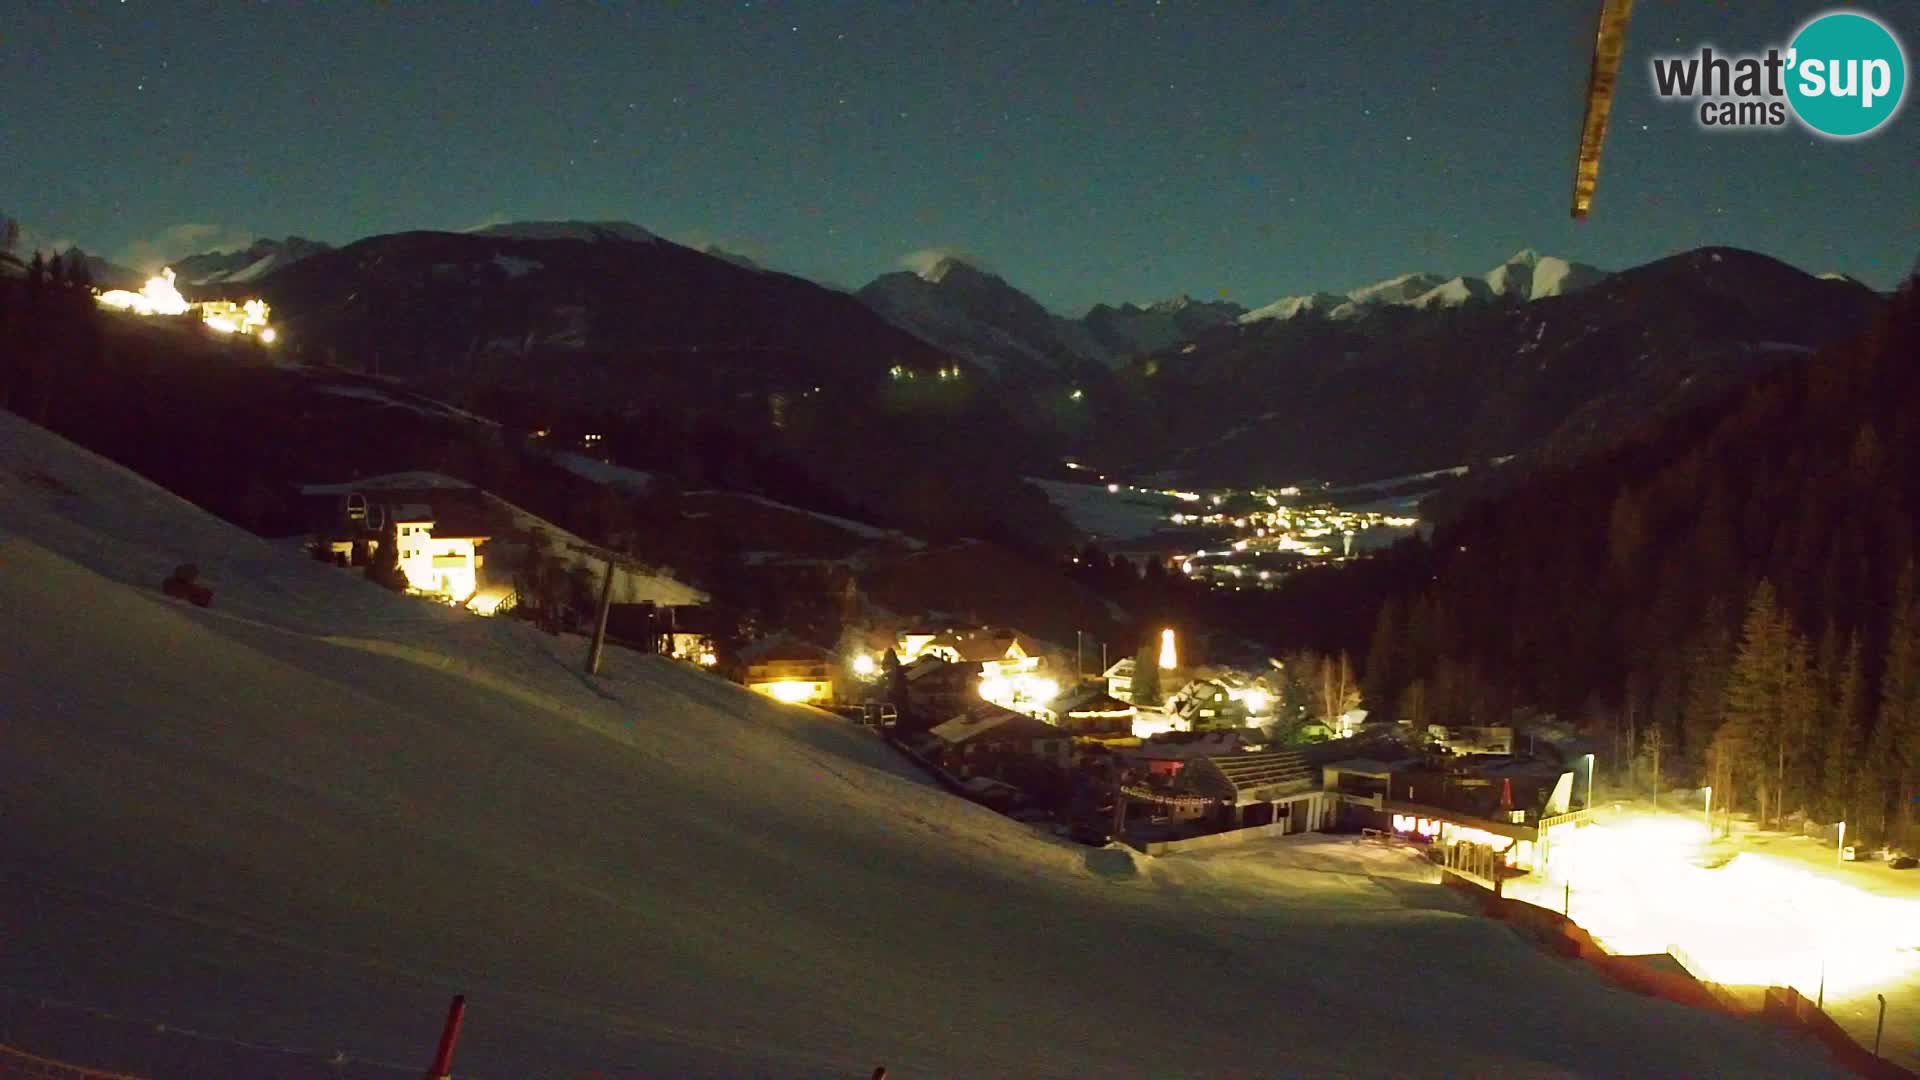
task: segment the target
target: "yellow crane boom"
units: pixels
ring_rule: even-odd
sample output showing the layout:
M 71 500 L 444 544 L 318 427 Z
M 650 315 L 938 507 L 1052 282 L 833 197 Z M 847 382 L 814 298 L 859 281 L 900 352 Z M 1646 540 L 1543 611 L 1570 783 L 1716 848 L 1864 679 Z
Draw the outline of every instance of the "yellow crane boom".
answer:
M 1584 220 L 1588 213 L 1597 183 L 1600 159 L 1620 64 L 1624 52 L 1627 28 L 1634 0 L 1603 0 L 1599 14 L 1573 189 L 1572 216 L 1577 220 Z

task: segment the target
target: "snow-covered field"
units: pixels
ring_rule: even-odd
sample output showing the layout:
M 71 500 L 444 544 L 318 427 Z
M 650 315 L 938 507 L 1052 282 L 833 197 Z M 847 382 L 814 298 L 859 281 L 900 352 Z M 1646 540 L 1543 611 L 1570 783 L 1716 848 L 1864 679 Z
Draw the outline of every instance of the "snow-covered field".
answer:
M 866 734 L 826 715 L 770 702 L 695 671 L 614 650 L 602 678 L 579 674 L 580 642 L 397 597 L 238 531 L 113 466 L 0 413 L 0 938 L 0 986 L 234 1038 L 424 1068 L 448 994 L 470 995 L 460 1076 L 863 1076 L 880 1063 L 894 1076 L 1808 1076 L 1832 1074 L 1817 1050 L 1756 1025 L 1631 995 L 1475 916 L 1406 868 L 1324 838 L 1162 858 L 1073 847 L 939 792 Z M 92 1029 L 49 1051 L 152 1074 L 161 1067 Z M 218 592 L 208 611 L 179 605 L 154 587 L 185 560 Z M 164 1075 L 214 1074 L 173 1058 Z
M 1743 821 L 1734 838 L 1710 841 L 1699 809 L 1683 812 L 1636 803 L 1604 812 L 1595 822 L 1555 841 L 1557 859 L 1563 860 L 1554 880 L 1514 888 L 1510 895 L 1556 909 L 1565 908 L 1607 948 L 1618 953 L 1659 953 L 1677 947 L 1697 974 L 1728 986 L 1793 986 L 1810 999 L 1824 1000 L 1830 1014 L 1862 1045 L 1871 1046 L 1879 1023 L 1877 994 L 1889 1001 L 1881 1050 L 1907 1069 L 1920 1066 L 1920 877 L 1879 862 L 1840 863 L 1834 847 L 1802 836 L 1757 831 Z
M 1092 485 L 1028 477 L 1027 482 L 1040 489 L 1078 531 L 1108 541 L 1140 540 L 1169 525 L 1170 515 L 1181 506 L 1177 499 L 1157 493 L 1136 491 L 1123 485 L 1118 492 L 1110 492 L 1105 485 Z

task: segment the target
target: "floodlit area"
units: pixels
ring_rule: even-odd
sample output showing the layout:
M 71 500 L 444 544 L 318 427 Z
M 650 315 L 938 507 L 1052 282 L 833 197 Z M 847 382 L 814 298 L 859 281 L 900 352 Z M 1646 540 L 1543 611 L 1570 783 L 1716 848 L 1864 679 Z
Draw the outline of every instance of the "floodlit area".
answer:
M 265 301 L 255 298 L 242 301 L 214 300 L 194 303 L 187 301 L 177 289 L 175 272 L 169 267 L 146 281 L 139 291 L 109 290 L 99 293 L 96 299 L 101 306 L 145 316 L 178 316 L 197 311 L 205 326 L 218 333 L 251 336 L 265 344 L 273 344 L 279 333 L 269 325 L 269 307 Z
M 150 1072 L 136 1049 L 179 1029 L 314 1054 L 273 1059 L 274 1074 L 387 1075 L 361 1063 L 424 1063 L 451 994 L 468 995 L 458 1075 L 865 1076 L 881 1064 L 894 1076 L 1839 1076 L 1816 1046 L 1759 1024 L 1631 994 L 1482 917 L 1416 862 L 1335 837 L 1212 858 L 1075 846 L 945 793 L 873 735 L 828 713 L 777 702 L 671 661 L 611 649 L 601 677 L 582 675 L 583 640 L 410 601 L 237 530 L 109 463 L 0 413 L 0 599 L 13 628 L 0 657 L 0 986 L 141 1021 L 107 1028 L 76 1012 L 65 1044 L 34 1046 L 111 1071 Z M 167 1043 L 174 1075 L 266 1075 L 266 1069 L 194 1059 L 215 1043 Z M 164 597 L 158 582 L 188 560 L 215 594 L 205 610 Z
M 1792 986 L 1810 999 L 1823 1001 L 1855 1038 L 1870 1046 L 1877 1016 L 1876 992 L 1901 997 L 1905 1015 L 1890 1006 L 1888 1052 L 1912 1065 L 1920 1062 L 1911 1032 L 1920 1021 L 1920 1000 L 1906 1001 L 1920 989 L 1920 877 L 1878 864 L 1842 864 L 1835 849 L 1808 838 L 1736 830 L 1732 840 L 1709 832 L 1703 814 L 1638 805 L 1602 811 L 1592 824 L 1554 830 L 1548 873 L 1509 885 L 1508 895 L 1567 913 L 1609 951 L 1628 955 L 1671 952 L 1699 977 L 1727 986 Z

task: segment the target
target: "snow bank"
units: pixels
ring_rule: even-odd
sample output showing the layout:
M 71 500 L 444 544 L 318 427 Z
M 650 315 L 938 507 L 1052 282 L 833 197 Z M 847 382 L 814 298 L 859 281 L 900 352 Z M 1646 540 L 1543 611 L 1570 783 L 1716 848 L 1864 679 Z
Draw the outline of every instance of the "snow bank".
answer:
M 561 451 L 552 454 L 550 459 L 567 471 L 582 478 L 611 488 L 624 494 L 645 495 L 653 488 L 653 476 L 649 473 L 612 464 L 572 451 Z
M 1537 952 L 1504 927 L 1460 914 L 1436 886 L 1263 863 L 1253 847 L 1224 858 L 1144 860 L 1068 845 L 936 790 L 877 740 L 828 714 L 774 703 L 691 669 L 614 649 L 601 678 L 580 674 L 582 641 L 399 598 L 240 532 L 114 466 L 0 414 L 0 602 L 9 630 L 0 661 L 0 926 L 31 926 L 0 951 L 0 977 L 10 987 L 259 1042 L 343 1050 L 357 1060 L 423 1060 L 449 993 L 470 995 L 461 1075 L 862 1075 L 879 1063 L 901 1076 L 1446 1075 L 1829 1075 L 1817 1052 L 1756 1026 L 1637 997 Z M 1171 1007 L 1129 1008 L 1119 1040 L 1109 1006 L 1119 988 L 1163 989 L 1167 971 L 1206 988 Z M 208 610 L 177 604 L 154 588 L 173 563 L 192 559 L 219 594 Z M 145 1070 L 109 1038 L 86 1047 L 99 1067 Z

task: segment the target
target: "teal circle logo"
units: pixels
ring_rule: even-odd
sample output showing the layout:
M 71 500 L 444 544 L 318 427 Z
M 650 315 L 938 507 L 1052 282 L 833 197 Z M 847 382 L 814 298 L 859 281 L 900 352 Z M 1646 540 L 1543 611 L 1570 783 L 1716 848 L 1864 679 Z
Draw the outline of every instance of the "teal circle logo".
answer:
M 1834 138 L 1851 138 L 1868 134 L 1888 122 L 1900 108 L 1906 87 L 1908 65 L 1901 44 L 1888 29 L 1872 17 L 1845 10 L 1820 16 L 1807 23 L 1790 43 L 1786 89 L 1789 102 L 1802 123 L 1818 133 Z

